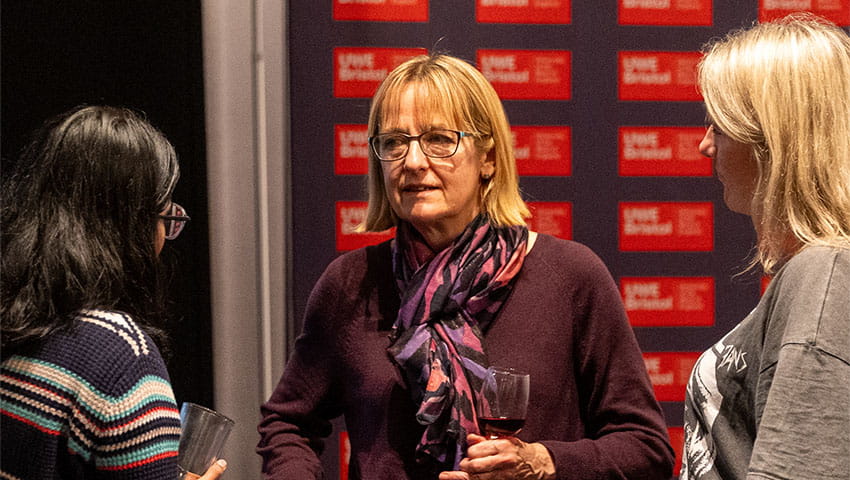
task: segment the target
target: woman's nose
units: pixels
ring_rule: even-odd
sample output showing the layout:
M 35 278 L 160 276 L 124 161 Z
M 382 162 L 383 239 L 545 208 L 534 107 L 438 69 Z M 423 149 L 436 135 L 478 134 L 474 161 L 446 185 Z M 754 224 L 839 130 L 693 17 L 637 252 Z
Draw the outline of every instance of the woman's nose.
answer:
M 714 141 L 714 134 L 712 128 L 708 128 L 703 138 L 700 142 L 698 148 L 700 153 L 706 157 L 713 158 L 716 152 L 716 147 Z
M 426 167 L 430 164 L 428 158 L 424 153 L 421 148 L 419 141 L 411 141 L 409 145 L 407 154 L 404 160 L 404 167 L 410 169 L 421 169 Z

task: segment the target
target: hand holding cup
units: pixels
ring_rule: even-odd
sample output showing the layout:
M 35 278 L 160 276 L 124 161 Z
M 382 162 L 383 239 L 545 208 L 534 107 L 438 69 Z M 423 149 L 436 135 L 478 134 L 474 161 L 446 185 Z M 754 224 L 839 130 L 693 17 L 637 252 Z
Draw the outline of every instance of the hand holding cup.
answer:
M 178 480 L 211 480 L 218 477 L 226 464 L 222 465 L 218 460 L 225 442 L 235 422 L 229 418 L 215 411 L 193 403 L 186 402 L 182 405 L 180 414 L 182 429 L 178 453 Z M 206 472 L 202 478 L 200 472 Z

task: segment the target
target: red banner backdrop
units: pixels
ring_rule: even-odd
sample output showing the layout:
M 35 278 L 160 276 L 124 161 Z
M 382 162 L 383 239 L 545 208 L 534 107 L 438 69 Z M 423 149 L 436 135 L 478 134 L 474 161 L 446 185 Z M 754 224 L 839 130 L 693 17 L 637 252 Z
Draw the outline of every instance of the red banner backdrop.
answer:
M 601 256 L 618 282 L 626 309 L 645 356 L 644 360 L 668 422 L 674 447 L 680 456 L 682 413 L 685 383 L 696 356 L 734 326 L 754 306 L 767 280 L 756 275 L 731 277 L 743 269 L 754 238 L 749 220 L 723 207 L 721 190 L 712 175 L 712 162 L 698 153 L 705 115 L 695 81 L 702 44 L 733 29 L 801 10 L 813 11 L 845 26 L 850 25 L 850 2 L 838 0 L 616 0 L 616 9 L 593 1 L 547 0 L 331 0 L 323 2 L 289 2 L 292 143 L 291 147 L 295 314 L 300 320 L 309 291 L 331 258 L 343 252 L 392 238 L 393 232 L 359 233 L 355 230 L 365 213 L 365 176 L 368 169 L 366 127 L 370 96 L 388 71 L 408 57 L 433 50 L 464 58 L 481 70 L 500 94 L 511 123 L 521 187 L 532 211 L 530 229 L 586 244 Z M 348 447 L 342 421 L 325 458 L 327 478 L 345 478 Z

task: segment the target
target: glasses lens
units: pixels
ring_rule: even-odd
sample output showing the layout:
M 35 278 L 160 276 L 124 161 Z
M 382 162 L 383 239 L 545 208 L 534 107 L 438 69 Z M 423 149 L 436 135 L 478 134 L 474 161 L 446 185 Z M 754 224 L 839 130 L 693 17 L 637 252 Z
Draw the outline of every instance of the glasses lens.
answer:
M 457 132 L 446 130 L 433 130 L 422 135 L 420 139 L 420 143 L 425 154 L 430 157 L 441 158 L 450 157 L 456 153 L 459 143 L 459 136 Z
M 182 231 L 184 227 L 185 222 L 181 220 L 172 220 L 171 230 L 171 234 L 172 238 L 170 239 L 176 239 Z
M 403 158 L 406 155 L 409 143 L 409 139 L 403 135 L 397 134 L 381 134 L 373 138 L 372 142 L 372 146 L 379 159 L 384 160 L 395 160 Z
M 383 134 L 373 137 L 371 141 L 371 147 L 380 160 L 387 161 L 395 161 L 403 158 L 407 155 L 411 140 L 417 140 L 424 154 L 431 158 L 444 158 L 453 156 L 457 151 L 461 136 L 458 132 L 450 130 L 432 130 L 419 136 L 410 137 L 402 134 Z
M 178 204 L 172 203 L 171 207 L 168 214 L 168 218 L 164 219 L 164 224 L 166 232 L 166 239 L 173 240 L 177 238 L 185 226 L 186 222 L 189 218 L 185 209 Z

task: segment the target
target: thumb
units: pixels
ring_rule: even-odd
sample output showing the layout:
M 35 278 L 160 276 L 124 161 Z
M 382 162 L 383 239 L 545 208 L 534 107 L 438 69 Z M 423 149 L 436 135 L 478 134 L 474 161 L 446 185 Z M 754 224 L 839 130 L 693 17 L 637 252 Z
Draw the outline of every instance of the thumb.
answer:
M 218 479 L 227 468 L 227 462 L 223 459 L 219 459 L 210 466 L 204 474 L 199 480 L 214 480 Z

